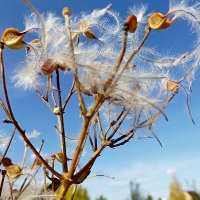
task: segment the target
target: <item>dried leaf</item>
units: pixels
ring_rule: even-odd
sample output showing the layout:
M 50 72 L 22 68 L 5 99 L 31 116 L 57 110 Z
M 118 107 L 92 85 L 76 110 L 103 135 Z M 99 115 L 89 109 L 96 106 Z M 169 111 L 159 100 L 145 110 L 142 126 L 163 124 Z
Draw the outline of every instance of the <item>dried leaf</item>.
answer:
M 130 33 L 134 33 L 136 31 L 137 27 L 137 17 L 135 15 L 131 15 L 127 17 L 124 25 L 124 30 L 130 32 Z
M 15 178 L 13 179 L 20 177 L 18 176 L 22 175 L 22 171 L 20 167 L 16 165 L 11 165 L 5 168 L 8 176 L 11 178 Z
M 173 22 L 173 20 L 168 18 L 161 13 L 154 13 L 149 17 L 148 22 L 150 27 L 155 30 L 161 30 L 169 27 Z
M 21 32 L 17 29 L 13 28 L 9 28 L 5 30 L 2 35 L 2 38 L 1 38 L 3 42 L 8 48 L 17 50 L 22 48 L 26 44 L 23 40 L 24 36 L 25 36 L 26 32 Z

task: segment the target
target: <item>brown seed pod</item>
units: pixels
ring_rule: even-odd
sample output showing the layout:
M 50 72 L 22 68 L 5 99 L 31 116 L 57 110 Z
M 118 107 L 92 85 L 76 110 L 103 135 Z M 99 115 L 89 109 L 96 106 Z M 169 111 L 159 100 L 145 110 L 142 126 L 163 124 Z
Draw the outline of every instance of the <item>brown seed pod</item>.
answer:
M 8 48 L 16 50 L 23 48 L 26 43 L 23 40 L 24 37 L 27 32 L 21 32 L 17 29 L 13 28 L 9 28 L 7 29 L 3 32 L 1 40 L 2 40 L 2 41 Z
M 51 75 L 54 71 L 55 70 L 57 69 L 57 65 L 55 64 L 54 63 L 52 59 L 46 59 L 41 66 L 40 69 L 43 75 L 47 75 L 47 76 Z
M 15 178 L 13 179 L 20 177 L 18 176 L 22 175 L 22 171 L 20 167 L 16 165 L 11 165 L 7 167 L 6 168 L 7 175 L 11 178 Z
M 150 27 L 155 30 L 160 30 L 168 28 L 173 22 L 173 20 L 168 18 L 161 13 L 154 13 L 149 17 L 148 22 Z
M 138 24 L 137 19 L 137 17 L 135 15 L 131 15 L 127 17 L 124 25 L 124 30 L 130 32 L 130 33 L 134 33 L 135 32 L 137 28 L 137 22 Z
M 8 166 L 12 165 L 12 160 L 10 158 L 6 157 L 5 156 L 2 160 L 2 163 L 4 167 L 8 167 Z
M 88 29 L 84 32 L 83 31 L 83 35 L 87 38 L 92 39 L 98 39 L 95 35 L 93 31 L 94 30 Z

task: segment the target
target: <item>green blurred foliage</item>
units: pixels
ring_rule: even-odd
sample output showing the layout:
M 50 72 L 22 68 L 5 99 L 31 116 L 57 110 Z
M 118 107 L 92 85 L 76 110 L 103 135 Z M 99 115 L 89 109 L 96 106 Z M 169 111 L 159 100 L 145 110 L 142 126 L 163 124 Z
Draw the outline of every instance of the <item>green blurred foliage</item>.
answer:
M 90 200 L 88 193 L 86 189 L 81 187 L 78 187 L 77 189 L 73 200 Z
M 102 196 L 100 196 L 95 200 L 108 200 L 106 198 L 101 195 Z
M 170 185 L 169 199 L 172 200 L 185 200 L 184 194 L 180 184 L 176 178 L 174 178 Z

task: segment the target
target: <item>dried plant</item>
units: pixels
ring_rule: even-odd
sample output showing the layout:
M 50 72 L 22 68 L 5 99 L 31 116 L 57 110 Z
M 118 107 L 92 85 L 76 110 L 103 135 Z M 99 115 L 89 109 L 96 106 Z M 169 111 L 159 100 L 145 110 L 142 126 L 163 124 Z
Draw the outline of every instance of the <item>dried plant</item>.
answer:
M 105 148 L 115 148 L 125 144 L 135 138 L 136 131 L 144 129 L 148 129 L 156 139 L 160 142 L 152 129 L 153 125 L 160 116 L 168 120 L 165 110 L 173 98 L 183 90 L 187 97 L 187 105 L 189 113 L 192 119 L 188 101 L 188 94 L 191 90 L 193 78 L 200 61 L 200 11 L 199 4 L 190 5 L 187 1 L 171 1 L 169 11 L 164 14 L 157 12 L 148 14 L 146 6 L 136 7 L 130 10 L 130 14 L 126 20 L 122 20 L 119 15 L 111 10 L 111 5 L 99 10 L 95 10 L 89 14 L 83 13 L 73 18 L 71 9 L 66 7 L 62 11 L 63 19 L 51 13 L 41 15 L 28 0 L 24 0 L 33 13 L 25 18 L 25 27 L 23 31 L 13 28 L 6 29 L 2 35 L 0 45 L 0 62 L 3 93 L 0 99 L 0 105 L 5 114 L 6 118 L 3 122 L 14 128 L 13 132 L 10 137 L 3 140 L 0 133 L 0 146 L 4 146 L 5 150 L 1 152 L 1 164 L 5 167 L 1 169 L 1 176 L 0 197 L 5 198 L 32 199 L 37 198 L 72 199 L 76 190 L 76 186 L 84 181 L 89 175 L 96 160 Z M 25 48 L 26 59 L 13 75 L 12 80 L 15 86 L 35 91 L 44 104 L 45 103 L 57 120 L 55 128 L 60 138 L 60 150 L 49 157 L 42 154 L 43 141 L 39 150 L 32 144 L 32 139 L 38 135 L 37 130 L 31 134 L 26 133 L 25 128 L 20 125 L 13 111 L 6 82 L 6 67 L 3 60 L 4 47 L 15 50 Z M 176 56 L 170 55 L 165 56 L 145 44 L 151 32 L 169 28 L 177 25 L 173 22 L 184 19 L 191 26 L 191 30 L 196 33 L 196 41 L 192 50 Z M 76 146 L 74 152 L 70 154 L 67 144 L 72 140 L 65 130 L 65 116 L 71 114 L 65 109 L 76 97 L 79 102 L 79 112 L 77 116 L 81 115 L 82 126 L 75 143 Z M 10 147 L 14 134 L 19 134 L 23 140 L 25 148 L 21 165 L 12 163 L 12 158 L 7 156 L 7 152 Z M 87 140 L 91 146 L 92 152 L 89 161 L 82 163 L 81 160 Z M 28 148 L 35 154 L 35 159 L 30 166 L 25 165 Z M 25 42 L 24 36 L 36 32 L 37 38 L 29 42 Z M 38 189 L 32 180 L 40 182 L 43 175 L 43 190 Z M 66 97 L 66 84 L 71 85 Z M 15 189 L 16 181 L 20 182 L 21 186 Z M 56 168 L 58 162 L 62 165 L 62 169 Z M 8 187 L 10 194 L 4 192 Z M 177 73 L 180 69 L 181 73 Z

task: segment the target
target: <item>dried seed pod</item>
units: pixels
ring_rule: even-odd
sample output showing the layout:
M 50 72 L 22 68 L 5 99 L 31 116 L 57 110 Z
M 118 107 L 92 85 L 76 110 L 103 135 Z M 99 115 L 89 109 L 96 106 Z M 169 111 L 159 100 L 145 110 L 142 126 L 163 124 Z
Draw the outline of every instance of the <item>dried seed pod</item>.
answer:
M 130 33 L 134 33 L 136 31 L 137 27 L 137 17 L 135 15 L 131 15 L 127 17 L 124 25 L 124 30 L 130 32 Z
M 161 13 L 154 13 L 149 17 L 148 22 L 150 27 L 155 30 L 161 30 L 169 27 L 173 22 L 173 20 L 168 18 Z
M 5 156 L 2 160 L 2 163 L 4 167 L 8 167 L 8 166 L 12 165 L 12 160 L 10 158 L 6 157 Z
M 88 29 L 84 32 L 83 31 L 83 35 L 87 38 L 92 39 L 98 39 L 95 35 L 93 31 L 94 30 Z
M 17 29 L 13 28 L 9 28 L 7 29 L 3 32 L 1 40 L 3 41 L 3 42 L 8 48 L 17 50 L 22 48 L 26 44 L 23 40 L 24 36 L 25 36 L 26 32 L 21 32 Z
M 42 73 L 43 74 L 48 76 L 52 74 L 54 71 L 55 70 L 57 69 L 57 64 L 56 66 L 52 59 L 46 59 L 41 66 L 40 69 Z
M 71 16 L 71 9 L 68 7 L 64 7 L 62 13 L 62 14 L 64 17 Z
M 6 168 L 7 175 L 11 178 L 15 178 L 13 179 L 20 177 L 18 176 L 22 175 L 22 171 L 21 168 L 17 165 L 11 165 L 7 167 Z
M 169 91 L 173 91 L 174 93 L 178 93 L 179 89 L 179 86 L 177 82 L 173 80 L 169 80 L 167 83 L 167 90 Z
M 162 83 L 164 88 L 168 91 L 171 91 L 175 93 L 178 93 L 179 89 L 179 86 L 177 82 L 178 81 L 172 80 L 163 79 L 163 83 Z

